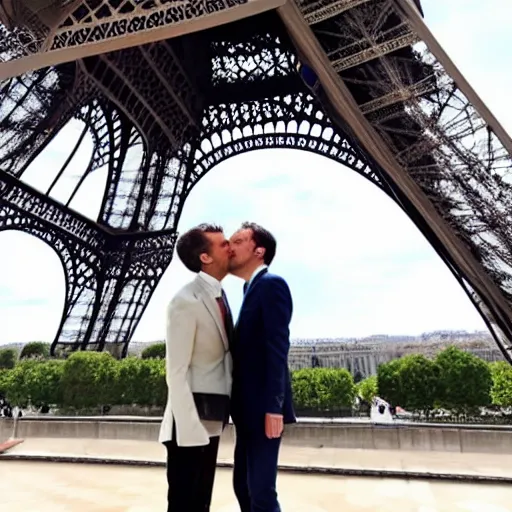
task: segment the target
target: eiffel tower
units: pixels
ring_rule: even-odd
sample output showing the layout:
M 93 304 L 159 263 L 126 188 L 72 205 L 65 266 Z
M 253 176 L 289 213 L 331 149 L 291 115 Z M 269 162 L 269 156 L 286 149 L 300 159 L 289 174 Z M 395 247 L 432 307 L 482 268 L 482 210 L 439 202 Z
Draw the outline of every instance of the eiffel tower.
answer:
M 357 172 L 380 188 L 410 217 L 454 275 L 484 319 L 503 355 L 511 362 L 512 334 L 512 189 L 510 180 L 512 141 L 424 24 L 420 0 L 0 0 L 0 230 L 21 230 L 46 242 L 58 252 L 66 273 L 66 307 L 51 351 L 108 350 L 125 357 L 131 336 L 173 254 L 177 225 L 186 199 L 195 184 L 219 162 L 241 153 L 264 148 L 292 148 L 323 155 Z M 26 183 L 24 172 L 72 119 L 81 121 L 85 130 L 46 192 L 37 191 Z M 99 214 L 94 222 L 70 209 L 70 202 L 90 174 L 106 168 L 108 176 Z M 66 203 L 53 200 L 52 191 L 88 132 L 94 141 L 91 159 Z M 141 156 L 134 170 L 133 152 Z

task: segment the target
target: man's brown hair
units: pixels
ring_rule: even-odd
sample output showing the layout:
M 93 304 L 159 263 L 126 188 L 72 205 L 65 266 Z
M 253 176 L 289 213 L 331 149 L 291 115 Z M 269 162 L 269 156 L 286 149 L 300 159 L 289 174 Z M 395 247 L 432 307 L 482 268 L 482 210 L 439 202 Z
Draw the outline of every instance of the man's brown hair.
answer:
M 260 247 L 265 249 L 265 253 L 263 258 L 265 265 L 270 265 L 273 260 L 276 253 L 276 248 L 277 244 L 275 239 L 273 235 L 267 230 L 261 226 L 255 223 L 251 222 L 243 222 L 241 229 L 248 229 L 252 231 L 252 238 L 257 248 Z
M 188 270 L 197 273 L 201 271 L 202 267 L 202 263 L 199 256 L 204 253 L 209 253 L 210 246 L 210 242 L 205 235 L 207 233 L 223 233 L 222 227 L 212 224 L 203 223 L 191 229 L 185 233 L 178 239 L 176 248 L 179 258 Z

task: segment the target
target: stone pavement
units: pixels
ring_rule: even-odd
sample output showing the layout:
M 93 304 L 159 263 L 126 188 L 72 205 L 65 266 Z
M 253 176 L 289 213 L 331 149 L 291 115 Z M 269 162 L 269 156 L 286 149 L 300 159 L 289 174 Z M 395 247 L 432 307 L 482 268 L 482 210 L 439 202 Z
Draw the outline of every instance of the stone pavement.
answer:
M 363 475 L 408 478 L 426 478 L 475 481 L 488 481 L 499 480 L 512 483 L 512 466 L 509 455 L 443 452 L 370 450 L 283 445 L 280 460 L 281 469 L 312 473 L 347 475 Z M 0 457 L 0 461 L 9 459 L 34 460 L 50 460 L 117 463 L 128 465 L 144 465 L 163 466 L 165 462 L 165 449 L 156 442 L 124 440 L 52 438 L 30 438 L 13 447 Z M 228 442 L 220 444 L 219 461 L 221 466 L 229 466 L 232 462 L 233 446 Z
M 1 510 L 31 512 L 150 512 L 165 511 L 166 486 L 164 469 L 80 464 L 60 464 L 5 461 L 0 458 L 0 482 Z M 277 482 L 283 512 L 512 512 L 512 489 L 509 485 L 495 484 L 490 485 L 331 476 L 303 475 L 281 473 Z M 220 468 L 217 473 L 211 512 L 239 512 L 231 487 L 231 471 Z

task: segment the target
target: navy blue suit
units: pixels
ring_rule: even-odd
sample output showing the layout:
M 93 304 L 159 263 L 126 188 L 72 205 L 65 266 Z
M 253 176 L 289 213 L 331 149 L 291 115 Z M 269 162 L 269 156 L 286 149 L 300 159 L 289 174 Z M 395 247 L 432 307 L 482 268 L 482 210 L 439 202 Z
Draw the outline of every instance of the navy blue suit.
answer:
M 234 489 L 242 512 L 280 512 L 276 489 L 277 465 L 280 439 L 268 439 L 265 434 L 265 413 L 283 414 L 285 424 L 296 422 L 293 406 L 290 376 L 288 368 L 289 336 L 289 325 L 292 314 L 292 298 L 286 282 L 280 277 L 269 273 L 265 268 L 254 278 L 245 294 L 235 331 L 234 342 L 232 347 L 233 363 L 233 381 L 231 405 L 231 416 L 236 428 L 236 439 L 234 469 Z

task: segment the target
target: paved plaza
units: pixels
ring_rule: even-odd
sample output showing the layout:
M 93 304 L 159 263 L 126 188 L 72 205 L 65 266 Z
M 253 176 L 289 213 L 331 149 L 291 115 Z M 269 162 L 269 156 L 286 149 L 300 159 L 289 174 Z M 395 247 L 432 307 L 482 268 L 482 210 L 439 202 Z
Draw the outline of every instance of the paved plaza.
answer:
M 121 512 L 164 511 L 166 488 L 164 468 L 149 468 L 100 465 L 6 461 L 0 461 L 0 493 L 2 497 L 2 510 L 13 512 Z M 508 485 L 497 485 L 471 484 L 328 476 L 280 474 L 278 484 L 284 512 L 512 512 L 512 488 Z M 238 512 L 231 487 L 231 470 L 221 469 L 217 473 L 212 512 Z
M 386 472 L 396 474 L 401 478 L 403 474 L 438 475 L 457 475 L 469 477 L 494 477 L 512 479 L 512 467 L 509 454 L 493 454 L 419 451 L 345 449 L 328 447 L 296 446 L 283 444 L 280 454 L 280 464 L 287 467 L 309 468 L 315 471 L 325 472 L 331 470 L 362 472 Z M 134 461 L 164 464 L 166 453 L 164 447 L 156 442 L 113 439 L 46 438 L 30 438 L 8 450 L 7 457 L 22 458 L 67 458 L 85 460 L 90 458 L 111 461 Z M 233 462 L 233 445 L 227 441 L 220 444 L 219 462 L 229 464 Z
M 280 472 L 278 484 L 284 512 L 512 512 L 512 496 L 510 455 L 501 454 L 391 451 L 387 450 L 355 450 L 298 446 L 283 446 L 280 459 L 284 467 L 306 468 L 316 474 L 302 474 L 286 471 Z M 0 510 L 31 512 L 61 511 L 114 512 L 166 511 L 165 450 L 157 442 L 112 439 L 46 438 L 29 438 L 0 455 L 0 491 L 2 498 Z M 230 469 L 218 469 L 212 512 L 239 512 L 232 490 Z M 222 442 L 219 461 L 228 465 L 232 460 L 232 445 Z M 465 482 L 435 480 L 432 475 L 450 475 Z M 345 474 L 327 476 L 324 472 L 332 470 Z M 487 477 L 487 483 L 467 481 Z M 89 464 L 91 458 L 103 464 Z M 345 476 L 352 469 L 357 476 Z M 496 478 L 505 480 L 499 483 L 489 481 Z M 365 473 L 379 476 L 359 476 Z

